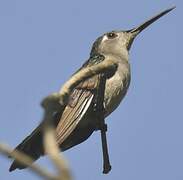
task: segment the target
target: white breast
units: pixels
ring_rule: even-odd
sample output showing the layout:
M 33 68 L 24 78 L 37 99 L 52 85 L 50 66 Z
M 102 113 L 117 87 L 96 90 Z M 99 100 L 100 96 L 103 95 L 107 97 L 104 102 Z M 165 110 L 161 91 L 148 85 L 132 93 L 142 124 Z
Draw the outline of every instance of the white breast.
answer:
M 128 63 L 121 64 L 121 62 L 118 67 L 118 69 L 115 74 L 111 78 L 106 81 L 106 85 L 105 94 L 104 104 L 106 112 L 106 115 L 104 116 L 107 116 L 116 109 L 122 100 L 126 93 L 128 89 L 130 81 L 130 67 Z

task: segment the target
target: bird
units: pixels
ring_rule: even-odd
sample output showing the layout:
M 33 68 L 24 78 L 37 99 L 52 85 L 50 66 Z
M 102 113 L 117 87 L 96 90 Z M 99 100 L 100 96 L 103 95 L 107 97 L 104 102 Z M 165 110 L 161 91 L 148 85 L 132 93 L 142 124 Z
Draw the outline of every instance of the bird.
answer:
M 151 24 L 157 20 L 161 17 L 173 10 L 176 7 L 172 7 L 165 10 L 154 16 L 140 25 L 136 27 L 129 30 L 116 30 L 110 31 L 97 38 L 93 45 L 88 59 L 81 67 L 77 72 L 87 67 L 93 66 L 103 61 L 106 61 L 110 59 L 114 59 L 118 63 L 117 70 L 110 77 L 106 79 L 104 94 L 103 104 L 104 108 L 104 117 L 109 116 L 119 105 L 126 94 L 128 90 L 130 84 L 131 76 L 130 64 L 129 59 L 129 52 L 132 44 L 134 40 L 137 36 L 139 34 Z M 96 100 L 98 99 L 97 92 L 101 89 L 100 83 L 103 77 L 102 74 L 97 74 L 85 80 L 76 86 L 71 93 L 67 104 L 61 116 L 55 114 L 54 121 L 55 128 L 56 132 L 56 141 L 61 151 L 67 150 L 81 143 L 90 137 L 91 134 L 98 128 L 98 124 L 96 110 L 96 106 L 99 102 Z M 37 128 L 18 145 L 15 149 L 28 155 L 35 161 L 41 156 L 44 155 L 43 142 L 43 135 L 40 124 Z M 12 164 L 9 169 L 10 172 L 16 169 L 23 169 L 28 167 L 15 160 L 14 160 Z

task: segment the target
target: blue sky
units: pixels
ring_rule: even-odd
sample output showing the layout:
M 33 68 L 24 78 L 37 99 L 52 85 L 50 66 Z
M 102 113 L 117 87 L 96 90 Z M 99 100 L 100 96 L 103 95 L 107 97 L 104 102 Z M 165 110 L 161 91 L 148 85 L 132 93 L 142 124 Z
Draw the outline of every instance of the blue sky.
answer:
M 95 132 L 86 142 L 64 153 L 69 161 L 74 179 L 103 180 L 119 179 L 130 180 L 163 180 L 183 180 L 183 130 L 183 100 L 182 96 L 183 88 L 182 80 L 183 76 L 183 62 L 181 53 L 182 25 L 182 1 L 176 0 L 147 1 L 143 0 L 135 1 L 130 0 L 126 1 L 116 0 L 111 1 L 99 0 L 88 1 L 84 0 L 70 1 L 63 1 L 33 0 L 29 1 L 21 0 L 0 0 L 0 7 L 0 88 L 0 106 L 1 120 L 0 141 L 5 142 L 14 147 L 37 126 L 41 119 L 43 112 L 39 104 L 42 98 L 50 93 L 58 91 L 62 84 L 68 79 L 70 75 L 78 69 L 84 61 L 88 58 L 91 46 L 95 39 L 106 31 L 117 29 L 129 29 L 139 24 L 156 13 L 173 5 L 177 5 L 176 9 L 145 30 L 135 41 L 130 52 L 132 75 L 131 85 L 127 95 L 120 107 L 107 119 L 109 148 L 112 170 L 108 175 L 102 175 L 102 152 L 99 132 Z M 0 155 L 0 179 L 16 180 L 23 179 L 40 179 L 27 170 L 8 173 L 10 161 Z M 53 170 L 51 163 L 46 156 L 37 162 Z

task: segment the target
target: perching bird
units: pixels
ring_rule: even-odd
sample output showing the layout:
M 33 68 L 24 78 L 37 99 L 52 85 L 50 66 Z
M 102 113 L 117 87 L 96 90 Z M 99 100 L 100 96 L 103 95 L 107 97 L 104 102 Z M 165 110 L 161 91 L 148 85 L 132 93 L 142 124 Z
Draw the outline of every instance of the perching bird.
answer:
M 104 116 L 106 117 L 117 108 L 123 98 L 127 92 L 130 82 L 130 75 L 129 52 L 131 46 L 136 36 L 143 30 L 152 23 L 161 17 L 175 8 L 174 7 L 164 11 L 137 27 L 130 30 L 124 31 L 113 31 L 106 33 L 97 39 L 94 43 L 89 58 L 79 70 L 89 66 L 92 66 L 101 62 L 102 61 L 106 61 L 109 59 L 114 59 L 118 62 L 118 66 L 117 70 L 114 75 L 106 80 L 104 98 L 104 108 L 105 112 Z M 55 116 L 56 136 L 56 140 L 62 152 L 84 141 L 96 130 L 98 125 L 96 112 L 95 111 L 95 107 L 98 102 L 97 99 L 98 98 L 96 93 L 98 90 L 102 76 L 100 74 L 92 77 L 79 84 L 73 91 L 70 96 L 69 101 L 61 117 Z M 39 125 L 35 130 L 18 145 L 15 149 L 20 151 L 28 155 L 36 160 L 42 155 L 44 155 L 42 140 L 42 131 Z M 13 171 L 17 168 L 22 169 L 26 168 L 26 166 L 16 161 L 14 161 L 10 167 L 9 171 Z

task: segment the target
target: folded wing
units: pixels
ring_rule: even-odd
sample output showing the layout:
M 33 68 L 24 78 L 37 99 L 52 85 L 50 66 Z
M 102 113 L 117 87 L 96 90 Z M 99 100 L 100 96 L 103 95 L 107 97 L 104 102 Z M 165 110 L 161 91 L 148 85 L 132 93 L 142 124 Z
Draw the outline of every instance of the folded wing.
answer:
M 100 75 L 96 75 L 89 79 L 88 79 L 81 83 L 75 88 L 70 97 L 69 102 L 65 109 L 57 126 L 56 131 L 56 135 L 57 143 L 60 145 L 65 141 L 68 136 L 72 133 L 82 119 L 85 114 L 88 110 L 92 103 L 95 97 L 96 90 L 99 84 L 100 80 Z

